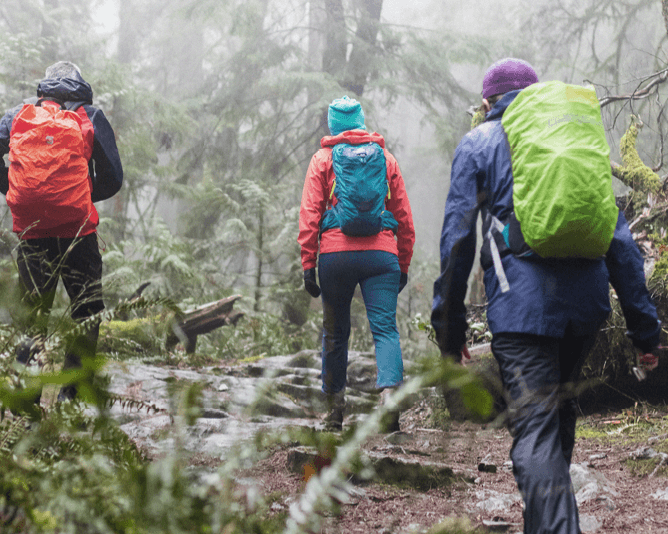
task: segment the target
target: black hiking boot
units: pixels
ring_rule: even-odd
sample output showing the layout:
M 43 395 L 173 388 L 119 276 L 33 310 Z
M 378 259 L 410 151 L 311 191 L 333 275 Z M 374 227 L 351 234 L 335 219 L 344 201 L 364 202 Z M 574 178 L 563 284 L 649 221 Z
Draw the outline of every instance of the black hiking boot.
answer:
M 67 385 L 62 387 L 57 397 L 57 402 L 71 401 L 75 399 L 77 392 L 76 386 L 72 385 Z
M 325 431 L 334 432 L 338 432 L 342 430 L 345 407 L 345 399 L 344 392 L 343 390 L 335 394 L 327 394 L 326 398 L 326 402 L 328 413 L 323 419 L 324 429 Z
M 398 406 L 393 408 L 389 408 L 381 419 L 380 430 L 381 433 L 392 433 L 400 431 L 400 425 L 399 420 L 401 413 L 400 407 Z M 386 388 L 381 392 L 380 401 L 381 406 L 387 406 L 389 402 L 389 398 L 394 390 L 389 388 Z
M 15 351 L 16 357 L 16 361 L 26 366 L 29 366 L 33 360 L 37 359 L 37 364 L 40 365 L 39 360 L 39 355 L 43 348 L 43 344 L 39 338 L 35 339 L 31 337 L 27 337 L 17 345 Z M 40 406 L 41 402 L 41 396 L 42 392 L 41 389 L 33 398 L 33 402 L 36 406 Z

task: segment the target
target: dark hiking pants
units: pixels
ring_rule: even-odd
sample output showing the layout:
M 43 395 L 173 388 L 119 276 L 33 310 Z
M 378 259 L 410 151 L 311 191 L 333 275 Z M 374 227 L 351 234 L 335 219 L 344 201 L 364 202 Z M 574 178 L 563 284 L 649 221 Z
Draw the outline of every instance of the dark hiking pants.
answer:
M 96 232 L 77 238 L 43 238 L 20 240 L 17 260 L 19 276 L 19 285 L 23 300 L 28 309 L 26 329 L 29 335 L 45 337 L 48 318 L 53 303 L 58 281 L 62 278 L 65 289 L 70 299 L 71 316 L 73 320 L 80 322 L 103 310 L 101 278 L 102 274 L 102 260 L 98 245 Z M 69 341 L 67 345 L 63 370 L 81 367 L 81 356 L 91 356 L 95 354 L 99 329 L 99 325 L 95 324 L 84 334 Z M 67 398 L 72 398 L 75 392 L 72 386 L 64 386 L 61 391 Z M 17 359 L 25 364 L 31 356 L 30 351 L 24 351 Z
M 525 505 L 524 516 L 524 534 L 580 534 L 577 506 L 569 472 L 575 440 L 577 405 L 571 387 L 578 376 L 585 358 L 595 340 L 595 335 L 575 336 L 568 327 L 563 338 L 511 333 L 493 335 L 492 350 L 499 364 L 504 385 L 510 399 L 509 423 L 513 441 L 510 455 L 513 463 L 513 472 Z
M 351 328 L 351 304 L 356 288 L 359 283 L 366 310 L 367 316 L 374 341 L 377 366 L 376 388 L 396 387 L 403 382 L 403 365 L 399 334 L 396 321 L 397 299 L 401 274 L 397 256 L 386 251 L 369 250 L 326 253 L 319 255 L 319 278 L 322 291 L 323 316 L 322 371 L 322 391 L 327 394 L 335 394 L 343 390 L 346 385 L 348 358 L 348 345 Z

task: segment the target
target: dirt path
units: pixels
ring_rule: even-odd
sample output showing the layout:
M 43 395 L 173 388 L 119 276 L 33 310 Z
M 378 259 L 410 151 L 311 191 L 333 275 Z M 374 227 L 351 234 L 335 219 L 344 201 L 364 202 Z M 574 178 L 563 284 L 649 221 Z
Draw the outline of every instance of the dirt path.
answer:
M 511 439 L 506 429 L 491 429 L 468 423 L 451 423 L 447 431 L 425 428 L 430 409 L 423 401 L 402 416 L 402 427 L 406 435 L 400 445 L 389 443 L 385 436 L 376 436 L 365 444 L 365 450 L 405 459 L 443 462 L 459 475 L 459 480 L 449 487 L 419 491 L 374 483 L 357 486 L 359 492 L 343 505 L 339 515 L 328 517 L 321 534 L 402 534 L 421 532 L 449 517 L 467 518 L 472 526 L 485 533 L 484 522 L 505 523 L 507 527 L 494 530 L 514 534 L 522 531 L 522 506 L 508 460 Z M 668 494 L 668 468 L 664 465 L 651 477 L 661 457 L 630 461 L 632 452 L 649 445 L 653 450 L 668 452 L 666 437 L 668 417 L 665 413 L 636 408 L 622 413 L 584 417 L 580 422 L 573 462 L 579 466 L 597 486 L 594 496 L 579 505 L 583 532 L 617 533 L 623 534 L 668 533 L 668 501 L 655 498 L 652 494 Z M 276 451 L 248 474 L 260 480 L 265 491 L 280 496 L 272 509 L 285 512 L 299 497 L 305 484 L 302 476 L 290 472 L 287 467 L 287 449 Z M 477 469 L 480 463 L 497 468 L 495 472 L 482 472 Z M 500 496 L 505 507 L 496 509 Z

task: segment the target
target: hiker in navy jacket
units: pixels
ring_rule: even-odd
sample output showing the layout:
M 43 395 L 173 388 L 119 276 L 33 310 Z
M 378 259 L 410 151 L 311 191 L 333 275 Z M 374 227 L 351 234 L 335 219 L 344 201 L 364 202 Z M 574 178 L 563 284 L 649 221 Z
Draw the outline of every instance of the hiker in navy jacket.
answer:
M 440 243 L 441 273 L 435 283 L 431 321 L 442 353 L 459 361 L 468 354 L 465 341 L 467 325 L 464 299 L 476 249 L 476 220 L 480 211 L 483 220 L 481 257 L 487 301 L 487 319 L 493 336 L 492 351 L 499 364 L 504 386 L 510 400 L 509 423 L 513 439 L 511 454 L 514 474 L 525 503 L 524 533 L 579 533 L 578 515 L 569 472 L 575 437 L 576 409 L 575 398 L 563 396 L 567 385 L 577 378 L 584 359 L 592 347 L 597 333 L 610 311 L 609 284 L 616 290 L 627 324 L 629 337 L 639 350 L 650 354 L 659 344 L 660 323 L 646 287 L 641 254 L 633 239 L 624 215 L 620 212 L 612 242 L 604 258 L 594 260 L 522 258 L 514 256 L 501 239 L 495 240 L 508 286 L 504 292 L 493 264 L 489 233 L 494 218 L 505 223 L 513 209 L 513 178 L 509 148 L 501 122 L 502 115 L 521 90 L 539 80 L 529 63 L 509 58 L 493 64 L 484 76 L 482 97 L 487 113 L 484 122 L 464 137 L 455 151 Z
M 73 320 L 80 322 L 104 309 L 101 284 L 102 262 L 97 240 L 96 227 L 100 218 L 92 203 L 110 198 L 119 191 L 123 180 L 123 171 L 113 131 L 103 112 L 92 105 L 93 93 L 90 85 L 82 78 L 79 68 L 70 62 L 60 61 L 46 69 L 45 79 L 38 84 L 36 97 L 27 100 L 24 104 L 36 104 L 74 111 L 78 116 L 83 142 L 83 157 L 88 159 L 88 186 L 83 186 L 86 195 L 72 196 L 73 200 L 84 206 L 83 216 L 60 224 L 58 220 L 45 223 L 45 215 L 49 210 L 39 212 L 27 201 L 21 210 L 12 211 L 14 230 L 19 238 L 17 265 L 23 299 L 28 308 L 27 331 L 30 340 L 18 349 L 18 360 L 27 364 L 40 346 L 34 341 L 45 336 L 46 322 L 60 277 L 71 300 L 71 315 Z M 95 325 L 84 335 L 72 341 L 66 351 L 64 369 L 80 367 L 82 355 L 94 355 L 98 336 L 99 327 Z M 0 157 L 10 153 L 10 139 L 16 118 L 23 109 L 23 104 L 7 112 L 0 121 Z M 17 185 L 13 180 L 10 188 L 10 179 L 17 181 L 25 179 L 16 168 L 13 176 L 4 163 L 0 166 L 0 193 L 7 195 L 7 202 Z M 61 389 L 59 400 L 75 398 L 76 390 L 73 385 L 66 385 Z M 53 145 L 53 138 L 46 137 L 45 143 Z M 80 164 L 85 177 L 85 158 Z M 49 168 L 43 171 L 48 177 Z M 66 191 L 61 196 L 72 194 Z M 41 170 L 39 164 L 33 168 Z

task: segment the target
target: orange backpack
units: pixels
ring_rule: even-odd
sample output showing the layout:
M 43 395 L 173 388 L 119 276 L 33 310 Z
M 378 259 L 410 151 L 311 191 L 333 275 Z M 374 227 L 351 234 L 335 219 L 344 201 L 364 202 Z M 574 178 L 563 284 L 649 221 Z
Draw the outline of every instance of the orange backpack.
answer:
M 97 213 L 92 203 L 88 164 L 82 130 L 82 121 L 77 113 L 49 100 L 43 106 L 41 100 L 36 104 L 25 104 L 13 121 L 10 137 L 9 168 L 9 188 L 6 198 L 13 217 L 13 230 L 20 234 L 27 229 L 46 230 L 65 225 L 80 224 L 83 228 L 89 221 L 96 225 L 98 221 Z

